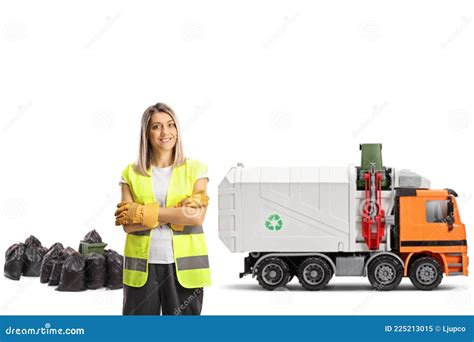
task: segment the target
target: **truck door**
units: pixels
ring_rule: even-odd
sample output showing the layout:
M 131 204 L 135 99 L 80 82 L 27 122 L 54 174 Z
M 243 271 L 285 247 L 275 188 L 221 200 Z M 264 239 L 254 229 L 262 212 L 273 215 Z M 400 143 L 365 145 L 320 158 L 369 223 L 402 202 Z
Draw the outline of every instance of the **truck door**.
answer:
M 466 242 L 464 225 L 461 223 L 454 196 L 449 195 L 446 190 L 416 190 L 416 196 L 400 197 L 400 234 L 401 252 L 429 251 L 434 252 L 449 252 L 460 251 L 459 247 L 466 246 Z

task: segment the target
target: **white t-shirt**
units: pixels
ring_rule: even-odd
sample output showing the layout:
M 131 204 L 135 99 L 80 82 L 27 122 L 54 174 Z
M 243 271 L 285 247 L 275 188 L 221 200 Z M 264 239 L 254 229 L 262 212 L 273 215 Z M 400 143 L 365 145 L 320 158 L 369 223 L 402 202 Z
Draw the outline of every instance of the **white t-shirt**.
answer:
M 151 230 L 149 256 L 148 263 L 165 264 L 169 264 L 174 262 L 174 259 L 172 243 L 172 234 L 170 224 L 161 225 Z M 172 168 L 171 166 L 163 168 L 157 167 L 152 165 L 152 178 L 153 190 L 156 202 L 160 202 L 160 207 L 166 207 L 166 198 L 170 179 L 172 172 Z M 204 178 L 208 178 L 207 173 L 205 172 L 196 179 Z M 123 177 L 119 184 L 126 183 Z

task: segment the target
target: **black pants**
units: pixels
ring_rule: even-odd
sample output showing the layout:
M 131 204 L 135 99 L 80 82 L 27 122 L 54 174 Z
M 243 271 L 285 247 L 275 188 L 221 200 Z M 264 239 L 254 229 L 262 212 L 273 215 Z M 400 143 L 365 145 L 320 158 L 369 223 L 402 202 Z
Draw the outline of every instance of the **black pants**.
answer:
M 203 301 L 203 288 L 185 288 L 179 284 L 176 274 L 175 263 L 170 264 L 148 264 L 148 279 L 144 286 L 140 287 L 133 287 L 124 285 L 123 315 L 161 315 L 200 315 Z

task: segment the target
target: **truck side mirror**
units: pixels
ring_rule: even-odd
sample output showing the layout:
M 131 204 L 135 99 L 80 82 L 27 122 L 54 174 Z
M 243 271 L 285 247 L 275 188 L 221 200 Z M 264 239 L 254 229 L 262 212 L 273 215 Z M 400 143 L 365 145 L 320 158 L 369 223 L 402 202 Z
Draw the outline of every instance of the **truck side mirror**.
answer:
M 452 198 L 449 198 L 447 205 L 447 215 L 448 213 L 447 220 L 449 230 L 453 229 L 454 217 L 454 207 L 453 203 Z

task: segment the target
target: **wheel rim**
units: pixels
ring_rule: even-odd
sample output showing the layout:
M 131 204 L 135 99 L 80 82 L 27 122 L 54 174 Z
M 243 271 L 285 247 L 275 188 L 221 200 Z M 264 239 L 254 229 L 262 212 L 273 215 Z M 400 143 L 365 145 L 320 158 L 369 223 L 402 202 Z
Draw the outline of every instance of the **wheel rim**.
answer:
M 279 283 L 280 283 L 283 278 L 284 274 L 283 270 L 281 266 L 276 264 L 268 264 L 263 268 L 262 273 L 262 277 L 264 282 L 269 285 L 275 285 Z
M 430 285 L 434 283 L 438 275 L 438 272 L 434 266 L 428 263 L 424 263 L 419 266 L 416 271 L 416 277 L 418 281 L 419 282 L 424 285 Z
M 303 277 L 306 283 L 310 284 L 311 285 L 316 285 L 320 284 L 323 280 L 324 278 L 325 272 L 322 266 L 321 265 L 312 263 L 306 266 L 303 271 Z
M 374 275 L 375 275 L 376 280 L 380 283 L 384 285 L 387 285 L 391 283 L 395 280 L 396 276 L 396 270 L 394 266 L 390 264 L 386 263 L 380 263 L 375 269 Z

